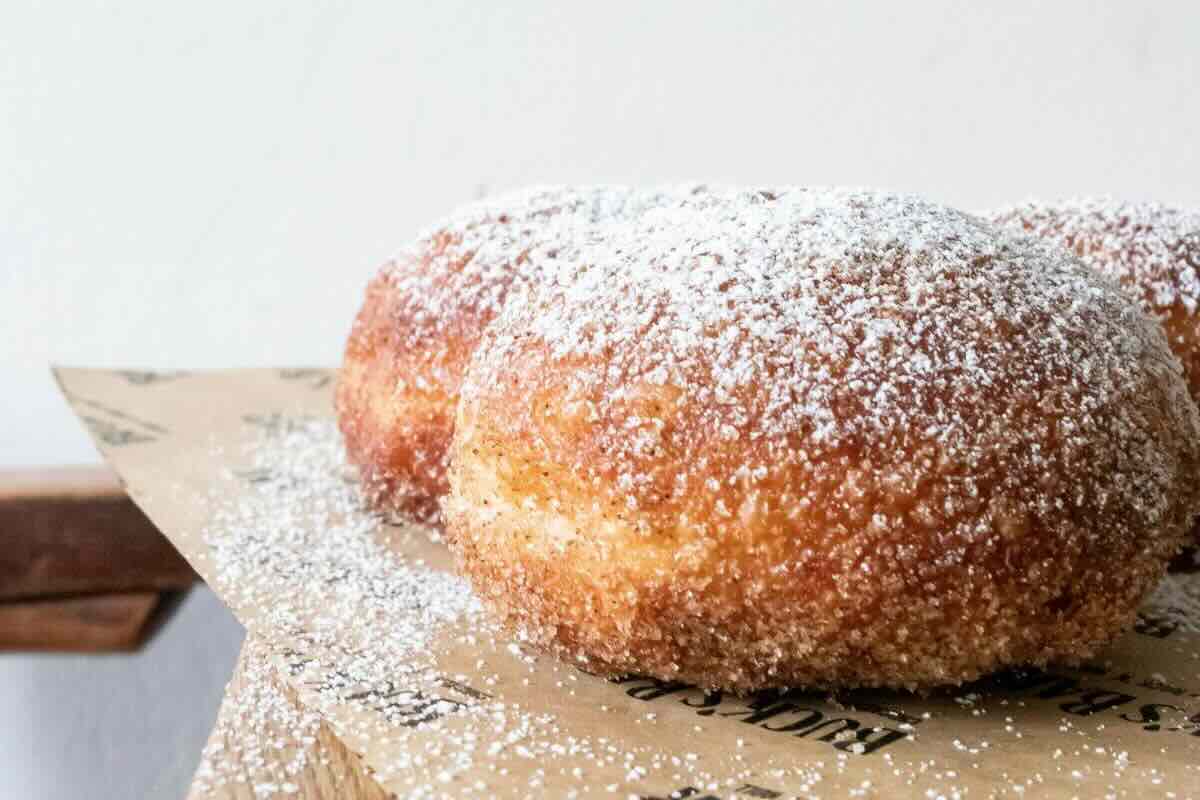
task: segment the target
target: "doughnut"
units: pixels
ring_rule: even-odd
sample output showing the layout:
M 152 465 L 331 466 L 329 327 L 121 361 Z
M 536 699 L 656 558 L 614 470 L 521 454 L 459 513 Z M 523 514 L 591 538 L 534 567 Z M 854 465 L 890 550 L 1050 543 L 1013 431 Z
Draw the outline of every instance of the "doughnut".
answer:
M 1024 231 L 1069 249 L 1090 267 L 1119 283 L 1146 311 L 1161 322 L 1173 352 L 1180 359 L 1192 399 L 1200 400 L 1200 215 L 1200 209 L 1187 210 L 1151 202 L 1132 202 L 1103 198 L 1084 198 L 1049 204 L 1030 202 L 991 213 L 993 221 Z M 1177 568 L 1200 569 L 1199 551 L 1193 548 L 1174 563 Z M 1200 546 L 1200 527 L 1193 534 L 1193 543 Z
M 426 523 L 440 523 L 439 499 L 446 491 L 447 453 L 463 369 L 482 332 L 503 305 L 510 292 L 523 288 L 536 264 L 525 253 L 558 237 L 570 241 L 567 231 L 620 209 L 620 190 L 535 189 L 466 206 L 427 230 L 381 268 L 369 285 L 347 341 L 335 396 L 338 421 L 350 461 L 357 466 L 368 497 L 374 505 Z
M 357 466 L 367 498 L 375 506 L 427 524 L 440 524 L 439 500 L 446 492 L 446 459 L 463 370 L 481 335 L 511 293 L 517 292 L 604 221 L 634 212 L 629 189 L 612 186 L 538 187 L 467 205 L 425 231 L 384 266 L 371 281 L 348 338 L 335 395 L 337 417 L 349 459 Z M 638 193 L 636 202 L 660 203 L 658 191 Z M 703 187 L 680 187 L 675 193 L 703 194 Z
M 1022 230 L 1068 248 L 1090 267 L 1121 284 L 1165 329 L 1170 346 L 1181 361 L 1192 398 L 1200 398 L 1200 248 L 1200 209 L 1189 210 L 1148 202 L 1126 202 L 1103 198 L 1085 198 L 1050 204 L 1031 202 L 994 212 L 991 216 L 996 222 Z
M 503 309 L 484 332 L 462 375 L 443 510 L 447 540 L 457 565 L 501 627 L 532 651 L 549 652 L 599 676 L 643 675 L 737 692 L 784 686 L 926 688 L 969 681 L 1006 666 L 1079 663 L 1132 623 L 1138 603 L 1160 578 L 1200 508 L 1200 417 L 1160 327 L 1123 293 L 1061 249 L 915 197 L 862 190 L 729 188 L 679 202 L 666 201 L 603 225 L 603 232 Z

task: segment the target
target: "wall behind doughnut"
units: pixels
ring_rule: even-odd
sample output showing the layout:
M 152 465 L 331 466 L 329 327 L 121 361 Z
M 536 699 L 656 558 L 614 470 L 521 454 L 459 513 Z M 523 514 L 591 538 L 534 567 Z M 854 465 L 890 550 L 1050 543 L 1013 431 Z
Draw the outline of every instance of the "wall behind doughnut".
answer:
M 48 363 L 171 367 L 336 363 L 367 278 L 400 243 L 463 200 L 529 183 L 608 181 L 646 183 L 697 178 L 746 183 L 855 184 L 918 192 L 957 206 L 984 209 L 1025 198 L 1102 193 L 1200 206 L 1200 5 L 1180 0 L 1150 4 L 743 3 L 359 3 L 220 0 L 193 5 L 15 0 L 0 6 L 0 379 L 6 394 L 0 432 L 0 468 L 98 461 L 49 380 Z M 181 797 L 216 708 L 225 672 L 201 663 L 186 631 L 120 665 L 94 657 L 7 656 L 0 660 L 0 710 L 18 723 L 0 726 L 0 797 Z M 212 659 L 232 663 L 241 634 L 212 597 L 196 594 L 181 619 Z M 160 713 L 96 701 L 98 697 L 165 697 L 165 676 L 196 691 Z

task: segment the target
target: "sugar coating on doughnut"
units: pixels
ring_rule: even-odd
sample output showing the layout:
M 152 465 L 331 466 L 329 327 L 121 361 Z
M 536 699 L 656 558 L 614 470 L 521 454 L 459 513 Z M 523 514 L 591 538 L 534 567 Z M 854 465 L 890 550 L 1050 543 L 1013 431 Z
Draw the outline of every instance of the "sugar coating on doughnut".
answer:
M 1200 274 L 1200 209 L 1185 209 L 1152 202 L 1125 201 L 1106 197 L 1072 199 L 1053 203 L 1030 201 L 994 212 L 990 216 L 999 223 L 1022 230 L 1067 248 L 1093 269 L 1117 282 L 1162 324 L 1172 350 L 1181 361 L 1192 398 L 1200 401 Z M 1172 570 L 1192 571 L 1200 567 L 1200 525 L 1191 537 L 1193 547 L 1172 562 Z
M 1111 198 L 1079 198 L 1056 203 L 1029 202 L 998 211 L 991 215 L 997 222 L 1014 226 L 1070 249 L 1087 265 L 1120 283 L 1153 315 L 1163 323 L 1172 348 L 1182 361 L 1193 397 L 1200 398 L 1200 274 L 1200 209 L 1185 209 L 1152 202 L 1123 201 Z
M 465 206 L 426 230 L 388 262 L 371 283 L 348 340 L 337 393 L 338 417 L 351 460 L 358 465 L 369 495 L 376 504 L 397 509 L 424 522 L 438 522 L 438 498 L 445 493 L 446 453 L 453 427 L 453 413 L 463 369 L 481 334 L 512 292 L 519 292 L 559 259 L 572 258 L 605 221 L 638 212 L 637 206 L 666 201 L 663 192 L 635 192 L 623 187 L 543 187 L 519 191 Z
M 735 690 L 782 685 L 927 686 L 968 680 L 1000 666 L 1086 658 L 1130 622 L 1138 601 L 1160 576 L 1196 511 L 1200 421 L 1159 327 L 1117 290 L 1061 250 L 921 199 L 864 190 L 691 188 L 608 224 L 569 261 L 558 259 L 486 331 L 462 382 L 445 514 L 457 560 L 485 601 L 525 640 L 603 674 L 639 672 Z

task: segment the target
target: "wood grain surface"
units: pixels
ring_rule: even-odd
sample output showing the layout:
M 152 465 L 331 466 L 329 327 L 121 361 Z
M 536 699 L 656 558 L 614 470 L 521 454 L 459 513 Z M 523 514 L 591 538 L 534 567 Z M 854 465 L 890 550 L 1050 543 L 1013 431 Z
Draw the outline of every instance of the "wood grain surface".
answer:
M 0 601 L 80 594 L 180 590 L 196 581 L 194 570 L 127 496 L 114 472 L 106 468 L 76 467 L 45 470 L 0 471 L 0 594 Z
M 0 650 L 21 651 L 96 652 L 133 650 L 140 646 L 150 629 L 152 620 L 162 601 L 159 592 L 148 591 L 7 601 L 0 604 Z

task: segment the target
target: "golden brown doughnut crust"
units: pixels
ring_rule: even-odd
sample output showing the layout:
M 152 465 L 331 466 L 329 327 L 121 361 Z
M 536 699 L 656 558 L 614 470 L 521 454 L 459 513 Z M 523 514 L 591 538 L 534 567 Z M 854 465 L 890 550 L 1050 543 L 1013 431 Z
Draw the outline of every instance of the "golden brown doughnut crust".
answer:
M 925 687 L 967 681 L 1003 666 L 1086 659 L 1124 628 L 1179 546 L 1197 510 L 1200 420 L 1160 330 L 1132 302 L 1059 251 L 1006 233 L 981 220 L 911 198 L 867 192 L 789 190 L 713 192 L 706 201 L 669 208 L 609 232 L 602 246 L 582 254 L 572 274 L 531 289 L 529 302 L 511 305 L 490 328 L 467 370 L 459 407 L 445 511 L 448 537 L 459 565 L 485 602 L 521 640 L 601 674 L 638 673 L 738 690 L 795 685 Z
M 417 350 L 420 339 L 406 334 L 417 326 L 401 292 L 396 289 L 391 267 L 382 271 L 368 286 L 366 298 L 349 336 L 335 397 L 339 424 L 350 459 L 357 465 L 369 498 L 380 507 L 390 508 L 429 524 L 440 520 L 437 499 L 445 492 L 446 451 L 451 433 L 461 367 L 474 343 L 474 335 L 444 335 L 442 348 Z M 456 328 L 479 322 L 465 313 L 446 320 Z M 408 269 L 427 269 L 427 262 L 407 264 Z
M 1200 210 L 1177 208 L 1156 203 L 1120 201 L 1109 198 L 1082 198 L 1053 203 L 1030 202 L 991 213 L 996 222 L 1024 231 L 1069 249 L 1090 267 L 1116 281 L 1162 324 L 1173 353 L 1181 360 L 1192 399 L 1200 401 L 1200 219 Z M 1176 568 L 1196 569 L 1198 553 L 1191 552 L 1177 560 Z M 1194 533 L 1194 542 L 1200 546 L 1200 527 Z
M 545 254 L 568 253 L 576 238 L 605 219 L 626 213 L 624 187 L 537 187 L 466 206 L 425 232 L 383 268 L 369 286 L 349 337 L 335 398 L 338 419 L 350 460 L 357 466 L 372 503 L 434 525 L 440 521 L 439 499 L 446 491 L 446 452 L 453 429 L 454 410 L 464 367 L 482 332 L 512 293 L 534 278 L 528 254 L 543 253 L 539 266 L 554 260 Z

